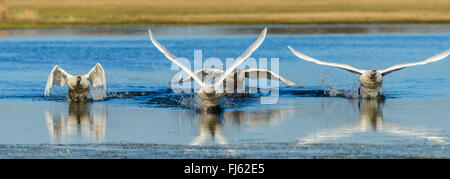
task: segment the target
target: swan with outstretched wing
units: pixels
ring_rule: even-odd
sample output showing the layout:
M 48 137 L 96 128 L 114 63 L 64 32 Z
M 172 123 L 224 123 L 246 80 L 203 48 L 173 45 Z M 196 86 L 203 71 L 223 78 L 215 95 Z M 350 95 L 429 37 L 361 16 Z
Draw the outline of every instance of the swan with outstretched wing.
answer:
M 227 69 L 220 75 L 219 79 L 214 82 L 216 83 L 211 84 L 203 82 L 195 73 L 191 71 L 191 69 L 182 64 L 177 58 L 177 57 L 172 54 L 162 45 L 155 39 L 151 30 L 149 28 L 149 36 L 151 41 L 158 50 L 165 55 L 165 57 L 177 65 L 197 82 L 201 87 L 198 93 L 198 98 L 200 103 L 205 110 L 216 109 L 219 107 L 222 100 L 223 93 L 223 89 L 221 87 L 222 84 L 228 75 L 229 75 L 241 64 L 249 57 L 250 57 L 255 50 L 261 45 L 265 38 L 267 31 L 266 27 L 260 34 L 255 42 L 253 42 L 243 54 L 239 56 L 231 67 Z
M 107 86 L 106 82 L 105 73 L 101 65 L 98 62 L 88 73 L 80 76 L 76 76 L 68 73 L 58 65 L 55 65 L 48 77 L 44 94 L 44 96 L 49 96 L 51 89 L 53 85 L 63 86 L 67 85 L 69 89 L 68 94 L 69 94 L 69 98 L 73 101 L 86 100 L 89 94 L 91 85 L 94 87 L 103 86 L 103 90 L 102 94 L 105 98 Z
M 263 79 L 272 80 L 276 80 L 281 81 L 288 85 L 293 86 L 304 88 L 306 88 L 283 77 L 276 73 L 272 71 L 267 69 L 255 68 L 248 69 L 235 69 L 234 72 L 227 76 L 224 83 L 225 89 L 226 87 L 225 93 L 234 93 L 240 90 L 237 88 L 243 88 L 244 80 L 247 78 L 258 80 Z M 225 71 L 218 69 L 214 69 L 201 69 L 196 71 L 195 74 L 205 80 L 211 80 L 214 78 L 220 77 Z M 193 79 L 190 76 L 186 78 L 179 81 L 172 82 L 172 84 L 184 83 L 189 82 Z
M 427 64 L 428 63 L 435 62 L 443 59 L 447 57 L 450 53 L 450 49 L 440 53 L 425 60 L 417 62 L 395 65 L 391 67 L 381 70 L 369 70 L 359 69 L 346 64 L 342 64 L 329 62 L 325 62 L 308 56 L 299 52 L 292 48 L 293 47 L 288 46 L 288 47 L 294 55 L 303 60 L 313 62 L 317 64 L 337 67 L 359 75 L 360 75 L 359 81 L 361 85 L 359 89 L 358 88 L 358 93 L 360 93 L 360 89 L 363 89 L 363 98 L 372 98 L 380 96 L 380 94 L 383 78 L 386 75 L 398 70 L 408 67 Z

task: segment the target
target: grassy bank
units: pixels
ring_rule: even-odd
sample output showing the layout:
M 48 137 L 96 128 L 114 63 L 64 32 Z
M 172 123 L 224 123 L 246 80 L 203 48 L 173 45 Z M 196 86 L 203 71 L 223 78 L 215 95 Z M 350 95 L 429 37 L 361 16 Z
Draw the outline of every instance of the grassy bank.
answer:
M 450 23 L 450 0 L 444 0 L 358 0 L 225 0 L 129 0 L 125 1 L 117 0 L 0 0 L 0 28 L 4 29 L 19 28 L 41 28 L 97 26 L 108 25 L 124 25 L 128 26 L 156 24 L 181 24 L 185 25 L 196 24 L 289 24 L 360 23 Z

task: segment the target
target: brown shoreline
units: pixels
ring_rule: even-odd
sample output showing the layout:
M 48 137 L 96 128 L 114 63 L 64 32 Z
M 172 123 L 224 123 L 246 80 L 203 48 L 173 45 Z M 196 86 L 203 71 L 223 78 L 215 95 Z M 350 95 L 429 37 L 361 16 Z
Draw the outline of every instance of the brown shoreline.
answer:
M 0 29 L 59 28 L 102 27 L 131 27 L 149 25 L 256 25 L 279 24 L 450 24 L 450 1 L 446 0 L 423 1 L 417 0 L 379 0 L 375 1 L 367 0 L 318 0 L 312 1 L 286 0 L 282 1 L 264 0 L 250 0 L 246 1 L 236 0 L 223 1 L 217 0 L 132 0 L 126 1 L 112 0 L 108 1 L 102 0 L 81 0 L 77 1 L 65 0 L 0 0 Z

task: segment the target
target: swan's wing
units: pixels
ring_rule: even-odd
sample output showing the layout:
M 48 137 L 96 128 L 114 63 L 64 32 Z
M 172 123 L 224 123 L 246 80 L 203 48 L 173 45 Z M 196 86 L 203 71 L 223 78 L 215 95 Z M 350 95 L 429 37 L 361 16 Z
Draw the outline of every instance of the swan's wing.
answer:
M 224 72 L 220 78 L 216 81 L 215 85 L 219 85 L 225 80 L 227 76 L 231 74 L 234 70 L 236 68 L 241 64 L 249 57 L 250 57 L 255 50 L 261 45 L 264 40 L 266 36 L 267 30 L 267 28 L 265 28 L 260 34 L 256 41 L 251 44 L 248 49 L 236 59 L 235 63 Z
M 89 81 L 91 81 L 91 82 L 94 87 L 103 86 L 104 92 L 105 95 L 106 93 L 107 86 L 106 79 L 104 70 L 101 65 L 102 64 L 97 63 L 90 71 L 87 75 Z
M 191 71 L 191 70 L 180 62 L 177 58 L 177 57 L 172 54 L 162 45 L 155 39 L 153 35 L 151 30 L 149 28 L 149 33 L 150 39 L 151 41 L 160 52 L 164 54 L 166 58 L 167 58 L 171 61 L 177 65 L 181 68 L 189 75 L 198 83 L 202 86 L 206 85 Z
M 418 62 L 401 64 L 395 65 L 391 67 L 387 68 L 383 70 L 380 70 L 380 72 L 383 76 L 395 71 L 400 70 L 407 67 L 419 65 L 423 65 L 429 63 L 438 61 L 443 59 L 447 57 L 450 53 L 450 49 L 447 50 L 429 58 L 425 60 Z
M 292 48 L 293 47 L 288 46 L 292 53 L 298 57 L 304 60 L 316 63 L 317 64 L 331 66 L 337 67 L 348 71 L 357 74 L 361 74 L 367 70 L 365 70 L 359 69 L 346 64 L 342 64 L 329 62 L 324 62 L 314 58 L 310 57 L 299 52 Z
M 50 73 L 48 77 L 44 94 L 44 96 L 48 96 L 53 85 L 56 85 L 63 86 L 67 84 L 68 77 L 73 76 L 69 74 L 60 67 L 57 65 L 55 65 Z
M 201 76 L 203 80 L 208 79 L 212 79 L 219 76 L 223 74 L 224 71 L 219 69 L 214 69 L 210 68 L 212 69 L 202 69 L 198 70 L 195 72 L 196 76 Z M 178 81 L 175 81 L 171 83 L 173 84 L 184 83 L 188 82 L 192 80 L 192 77 L 190 76 L 182 80 Z
M 248 69 L 244 71 L 245 73 L 245 77 L 248 78 L 252 78 L 256 77 L 256 79 L 260 79 L 263 77 L 259 74 L 262 73 L 267 73 L 266 78 L 266 79 L 273 80 L 279 80 L 291 86 L 297 86 L 303 88 L 305 88 L 304 87 L 281 76 L 271 71 L 266 69 L 262 69 L 252 68 L 253 69 Z M 254 74 L 255 73 L 257 74 Z

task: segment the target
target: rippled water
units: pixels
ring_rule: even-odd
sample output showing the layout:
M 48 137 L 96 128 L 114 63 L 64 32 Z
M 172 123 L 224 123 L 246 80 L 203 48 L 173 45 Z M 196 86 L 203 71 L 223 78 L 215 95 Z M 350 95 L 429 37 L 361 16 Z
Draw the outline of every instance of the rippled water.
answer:
M 304 53 L 322 60 L 344 63 L 360 68 L 381 69 L 397 64 L 422 60 L 450 48 L 450 26 L 439 26 L 438 31 L 414 29 L 409 31 L 370 30 L 362 31 L 360 26 L 348 26 L 350 32 L 327 30 L 330 26 L 301 27 L 283 26 L 274 26 L 274 34 L 269 26 L 267 39 L 252 56 L 256 58 L 279 58 L 280 74 L 288 79 L 308 87 L 304 89 L 282 85 L 278 102 L 274 104 L 260 104 L 261 93 L 244 98 L 227 98 L 223 112 L 216 114 L 200 113 L 186 106 L 194 100 L 193 95 L 173 93 L 168 83 L 179 70 L 170 70 L 171 64 L 150 42 L 145 28 L 115 30 L 122 33 L 102 33 L 102 29 L 56 31 L 46 30 L 5 31 L 6 36 L 0 39 L 0 144 L 37 144 L 128 143 L 236 146 L 265 142 L 288 143 L 299 146 L 311 144 L 349 144 L 386 145 L 415 144 L 438 145 L 445 148 L 437 156 L 449 157 L 448 146 L 450 131 L 450 59 L 400 70 L 385 77 L 383 86 L 386 99 L 382 101 L 344 98 L 342 94 L 330 95 L 327 86 L 341 93 L 353 93 L 359 87 L 358 77 L 346 71 L 299 60 L 288 50 L 287 44 Z M 244 26 L 194 26 L 190 27 L 159 27 L 154 29 L 155 37 L 177 56 L 193 59 L 194 49 L 202 50 L 203 58 L 216 57 L 222 60 L 239 56 L 255 38 L 262 27 Z M 56 63 L 70 73 L 77 74 L 87 73 L 98 62 L 104 66 L 108 83 L 108 96 L 106 100 L 87 103 L 67 103 L 67 87 L 54 87 L 49 98 L 43 97 L 47 76 Z M 401 153 L 414 153 L 414 149 L 404 148 Z M 321 29 L 318 34 L 308 33 L 315 29 Z

